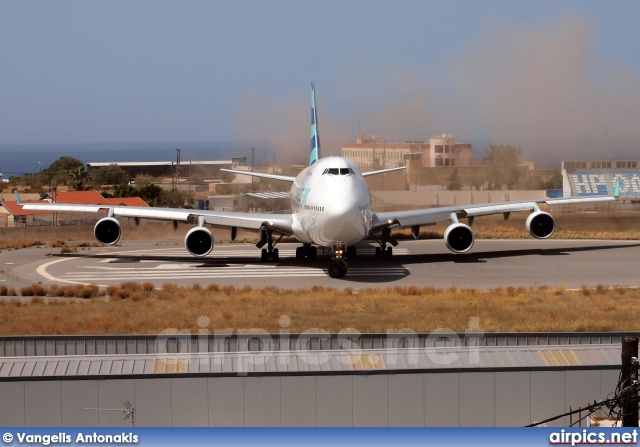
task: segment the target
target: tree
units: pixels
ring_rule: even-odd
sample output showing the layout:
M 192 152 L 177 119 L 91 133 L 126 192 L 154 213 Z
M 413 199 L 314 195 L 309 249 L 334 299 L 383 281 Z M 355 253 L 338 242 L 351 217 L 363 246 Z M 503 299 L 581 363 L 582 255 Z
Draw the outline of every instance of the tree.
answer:
M 492 145 L 485 149 L 485 154 L 484 161 L 489 165 L 488 180 L 492 189 L 501 189 L 502 185 L 506 185 L 508 189 L 512 189 L 518 182 L 520 176 L 520 172 L 517 167 L 523 150 L 507 145 Z
M 59 184 L 66 184 L 68 172 L 79 167 L 84 167 L 83 163 L 79 160 L 75 158 L 67 156 L 62 156 L 51 164 L 48 168 L 44 169 L 43 171 L 47 177 L 47 181 L 49 188 L 55 189 Z
M 554 170 L 553 174 L 548 180 L 544 181 L 542 185 L 542 189 L 563 189 L 563 179 L 562 174 L 560 170 Z
M 55 172 L 62 171 L 68 171 L 72 169 L 81 166 L 85 165 L 79 160 L 75 158 L 67 156 L 62 156 L 57 160 L 52 163 L 47 169 L 47 170 Z
M 199 174 L 194 174 L 190 176 L 189 175 L 188 180 L 190 184 L 198 185 L 202 185 L 204 182 L 204 181 L 203 177 Z
M 130 181 L 130 177 L 128 173 L 122 169 L 119 165 L 114 163 L 106 166 L 101 166 L 99 169 L 92 171 L 91 176 L 93 179 L 101 185 L 119 185 L 123 183 L 127 183 Z
M 135 178 L 135 183 L 136 187 L 140 188 L 160 182 L 159 178 L 148 175 L 140 175 Z
M 158 186 L 153 184 L 149 184 L 142 187 L 137 190 L 138 195 L 146 202 L 151 206 L 161 206 L 165 190 Z
M 88 173 L 84 168 L 84 166 L 79 166 L 68 171 L 66 179 L 67 184 L 73 188 L 77 191 L 81 191 L 85 190 L 87 185 L 90 181 L 90 177 Z
M 463 185 L 460 180 L 458 173 L 458 168 L 455 168 L 451 174 L 448 178 L 448 182 L 447 189 L 453 191 L 457 191 L 461 190 Z
M 127 183 L 121 183 L 115 190 L 112 196 L 113 197 L 133 197 L 138 195 L 138 190 L 131 186 Z
M 221 171 L 220 173 L 222 181 L 225 183 L 232 183 L 235 179 L 237 174 L 225 171 Z
M 160 206 L 172 208 L 192 208 L 195 200 L 193 194 L 189 192 L 176 189 L 172 189 L 164 192 Z

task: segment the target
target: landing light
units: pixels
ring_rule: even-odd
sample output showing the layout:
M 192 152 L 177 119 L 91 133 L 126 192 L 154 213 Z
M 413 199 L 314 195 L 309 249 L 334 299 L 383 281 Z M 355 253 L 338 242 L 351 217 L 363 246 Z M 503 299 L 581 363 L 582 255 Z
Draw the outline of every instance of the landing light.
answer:
M 393 220 L 389 219 L 388 222 L 388 224 L 392 224 L 393 222 Z

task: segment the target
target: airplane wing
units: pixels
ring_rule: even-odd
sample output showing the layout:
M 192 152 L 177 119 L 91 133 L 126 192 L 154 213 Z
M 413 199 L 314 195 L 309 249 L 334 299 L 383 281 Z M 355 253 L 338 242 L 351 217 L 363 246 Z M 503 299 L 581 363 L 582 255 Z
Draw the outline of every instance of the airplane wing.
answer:
M 284 181 L 293 182 L 295 181 L 295 177 L 271 174 L 253 172 L 249 171 L 244 171 L 225 169 L 221 169 L 221 171 L 229 172 L 237 174 L 246 175 L 265 178 Z
M 289 214 L 252 213 L 240 212 L 169 208 L 140 207 L 130 206 L 89 205 L 63 204 L 24 204 L 22 209 L 31 210 L 39 210 L 84 213 L 96 213 L 102 211 L 107 211 L 111 217 L 130 217 L 157 220 L 191 222 L 197 222 L 201 216 L 207 224 L 218 226 L 257 230 L 265 226 L 271 229 L 288 234 L 292 232 L 293 216 Z
M 406 169 L 406 166 L 400 166 L 402 167 L 398 167 L 380 170 L 373 171 L 367 172 L 362 173 L 362 176 L 365 177 L 384 173 L 389 172 Z
M 539 210 L 538 204 L 544 203 L 550 206 L 557 205 L 580 204 L 600 202 L 611 202 L 616 200 L 616 196 L 593 196 L 591 197 L 572 197 L 554 198 L 525 201 L 501 202 L 481 204 L 472 204 L 456 206 L 374 213 L 372 217 L 372 227 L 373 231 L 396 225 L 402 228 L 415 226 L 430 225 L 443 221 L 452 220 L 452 214 L 455 214 L 456 218 L 472 218 L 479 216 L 498 214 L 503 214 L 507 215 L 512 212 L 523 211 L 535 211 Z

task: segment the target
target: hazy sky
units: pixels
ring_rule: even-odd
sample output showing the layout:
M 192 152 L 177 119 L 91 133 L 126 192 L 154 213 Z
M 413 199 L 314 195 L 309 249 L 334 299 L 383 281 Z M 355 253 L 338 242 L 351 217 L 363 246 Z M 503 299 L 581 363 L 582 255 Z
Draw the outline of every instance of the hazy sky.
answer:
M 544 155 L 574 157 L 640 157 L 640 3 L 636 1 L 477 1 L 300 1 L 90 1 L 0 1 L 0 144 L 177 141 L 267 141 L 283 150 L 308 150 L 309 82 L 316 81 L 319 121 L 324 154 L 337 154 L 342 143 L 354 141 L 358 133 L 375 134 L 388 141 L 427 139 L 432 133 L 452 133 L 460 142 L 480 139 L 522 147 L 530 160 Z

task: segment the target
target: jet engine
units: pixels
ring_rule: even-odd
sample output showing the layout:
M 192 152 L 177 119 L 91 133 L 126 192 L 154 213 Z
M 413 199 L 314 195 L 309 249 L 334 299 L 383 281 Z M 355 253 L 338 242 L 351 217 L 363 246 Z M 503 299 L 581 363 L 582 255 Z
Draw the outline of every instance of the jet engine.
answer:
M 461 223 L 453 223 L 445 230 L 444 239 L 447 248 L 456 253 L 464 253 L 471 249 L 474 243 L 474 234 L 472 229 L 468 225 Z
M 526 228 L 532 237 L 539 239 L 545 239 L 551 236 L 555 229 L 555 220 L 549 213 L 542 211 L 537 211 L 530 214 L 526 220 Z
M 190 229 L 185 238 L 185 245 L 187 250 L 194 256 L 202 257 L 208 255 L 214 247 L 214 237 L 209 229 L 201 226 Z
M 114 245 L 119 241 L 122 233 L 122 228 L 118 220 L 112 217 L 106 217 L 99 220 L 94 227 L 94 235 L 97 241 L 104 245 Z

